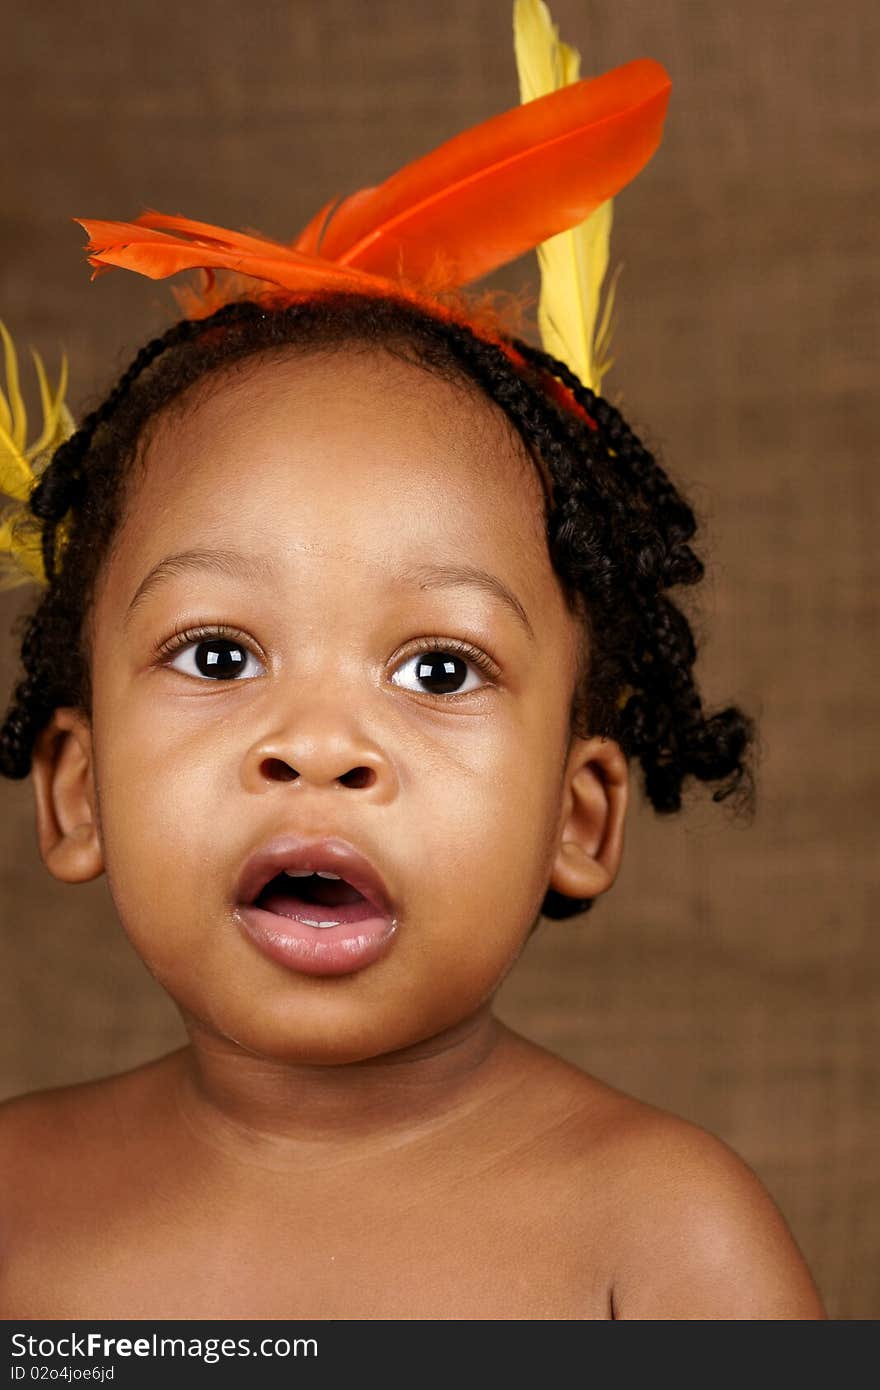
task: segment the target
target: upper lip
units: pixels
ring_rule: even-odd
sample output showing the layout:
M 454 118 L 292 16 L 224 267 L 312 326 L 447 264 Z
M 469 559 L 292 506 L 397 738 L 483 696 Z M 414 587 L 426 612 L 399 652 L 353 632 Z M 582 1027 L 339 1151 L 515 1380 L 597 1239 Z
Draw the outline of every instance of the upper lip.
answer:
M 310 840 L 290 834 L 277 837 L 253 853 L 246 861 L 239 876 L 237 887 L 237 902 L 251 906 L 270 879 L 287 869 L 308 870 L 312 872 L 327 871 L 337 874 L 356 889 L 385 916 L 394 917 L 394 903 L 381 877 L 371 862 L 350 843 L 338 837 Z

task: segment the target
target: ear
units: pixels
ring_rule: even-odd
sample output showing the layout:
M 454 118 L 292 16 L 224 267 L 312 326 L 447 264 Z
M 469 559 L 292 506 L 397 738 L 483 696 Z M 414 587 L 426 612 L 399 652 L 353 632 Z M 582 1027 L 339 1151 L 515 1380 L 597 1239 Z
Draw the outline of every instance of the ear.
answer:
M 574 738 L 567 759 L 563 783 L 563 796 L 556 842 L 557 848 L 548 887 L 572 898 L 592 898 L 612 887 L 622 856 L 629 781 L 628 763 L 619 745 L 612 740 L 596 736 L 589 739 Z
M 83 882 L 97 877 L 104 868 L 93 773 L 93 750 L 90 725 L 83 711 L 70 707 L 58 707 L 36 741 L 32 758 L 32 777 L 36 807 L 36 822 L 40 852 L 46 866 L 55 877 L 66 882 Z

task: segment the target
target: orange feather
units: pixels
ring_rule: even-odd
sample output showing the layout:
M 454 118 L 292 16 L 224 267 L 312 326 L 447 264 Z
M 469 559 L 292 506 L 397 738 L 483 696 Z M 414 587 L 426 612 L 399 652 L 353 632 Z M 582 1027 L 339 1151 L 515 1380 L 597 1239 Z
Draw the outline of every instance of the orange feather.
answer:
M 181 232 L 196 241 L 205 241 L 211 244 L 219 244 L 229 249 L 236 247 L 244 252 L 260 254 L 286 252 L 289 248 L 258 233 L 247 234 L 239 231 L 232 231 L 181 216 L 169 215 L 148 208 L 135 219 L 135 225 L 171 232 Z
M 74 218 L 89 233 L 88 258 L 96 273 L 115 265 L 158 279 L 192 268 L 229 269 L 294 291 L 339 287 L 381 293 L 395 286 L 434 294 L 472 282 L 551 237 L 583 221 L 602 202 L 616 194 L 647 163 L 659 144 L 671 84 L 663 65 L 649 59 L 632 61 L 597 78 L 585 79 L 502 113 L 464 132 L 397 172 L 382 184 L 327 203 L 291 245 L 149 210 L 130 223 Z
M 332 285 L 380 292 L 376 277 L 364 272 L 329 263 L 321 258 L 305 255 L 281 244 L 249 237 L 181 217 L 166 217 L 161 214 L 146 214 L 132 223 L 73 218 L 89 234 L 88 261 L 98 271 L 113 266 L 134 270 L 152 279 L 163 279 L 182 270 L 198 268 L 225 268 L 290 289 L 310 289 Z M 144 222 L 143 218 L 162 218 L 167 225 L 174 225 L 181 235 L 172 235 Z
M 582 221 L 638 174 L 658 147 L 672 83 L 662 65 L 652 59 L 631 61 L 596 78 L 583 80 L 516 107 L 467 130 L 395 173 L 380 186 L 361 190 L 342 200 L 333 211 L 328 203 L 293 244 L 294 249 L 311 251 L 337 263 L 407 280 L 451 286 L 469 283 Z

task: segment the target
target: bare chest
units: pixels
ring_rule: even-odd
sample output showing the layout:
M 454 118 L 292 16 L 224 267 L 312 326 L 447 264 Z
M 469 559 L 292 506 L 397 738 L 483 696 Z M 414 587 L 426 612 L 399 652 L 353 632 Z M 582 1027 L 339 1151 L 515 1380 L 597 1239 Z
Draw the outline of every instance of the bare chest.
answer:
M 325 1191 L 319 1204 L 311 1200 L 278 1203 L 275 1209 L 249 1206 L 215 1191 L 189 1211 L 152 1200 L 102 1207 L 98 1201 L 31 1213 L 30 1222 L 16 1222 L 18 1237 L 8 1246 L 0 1277 L 0 1316 L 7 1319 L 430 1319 L 608 1319 L 608 1260 L 599 1231 L 553 1203 L 523 1199 L 523 1191 L 493 1192 L 488 1184 L 462 1192 L 446 1184 L 420 1195 L 391 1187 L 381 1192 Z

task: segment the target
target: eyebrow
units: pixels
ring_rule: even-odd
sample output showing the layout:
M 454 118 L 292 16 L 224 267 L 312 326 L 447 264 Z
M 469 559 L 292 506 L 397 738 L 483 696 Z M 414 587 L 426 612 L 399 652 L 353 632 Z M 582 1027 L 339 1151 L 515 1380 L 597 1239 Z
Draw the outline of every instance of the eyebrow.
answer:
M 272 580 L 277 578 L 276 567 L 266 556 L 248 555 L 240 551 L 199 548 L 175 553 L 160 560 L 141 581 L 127 608 L 122 625 L 127 625 L 136 609 L 164 582 L 183 573 L 198 571 L 212 571 L 231 578 Z M 493 596 L 506 606 L 533 640 L 535 635 L 528 614 L 519 599 L 501 579 L 488 571 L 476 567 L 446 563 L 431 564 L 421 562 L 396 571 L 393 577 L 396 584 L 414 583 L 421 589 L 465 587 L 476 588 Z

